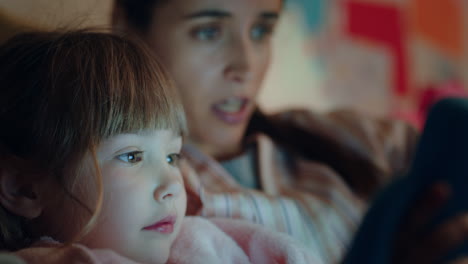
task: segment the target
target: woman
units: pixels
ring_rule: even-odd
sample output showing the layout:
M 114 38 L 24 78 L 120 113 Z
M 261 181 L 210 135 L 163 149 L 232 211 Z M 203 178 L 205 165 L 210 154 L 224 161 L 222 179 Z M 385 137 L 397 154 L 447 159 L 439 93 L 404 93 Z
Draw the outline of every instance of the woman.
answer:
M 292 111 L 267 117 L 256 108 L 255 100 L 271 59 L 271 37 L 282 8 L 282 0 L 139 0 L 116 0 L 113 16 L 114 30 L 134 34 L 141 38 L 155 51 L 172 75 L 179 90 L 187 114 L 190 136 L 183 152 L 188 162 L 184 165 L 187 188 L 195 194 L 189 202 L 189 214 L 197 213 L 206 216 L 222 216 L 250 220 L 289 234 L 300 240 L 327 263 L 335 263 L 340 260 L 361 217 L 367 200 L 389 179 L 404 172 L 408 165 L 417 136 L 414 130 L 401 122 L 372 119 L 349 112 L 337 112 L 321 115 L 305 111 Z M 195 202 L 197 195 L 201 200 L 201 208 Z

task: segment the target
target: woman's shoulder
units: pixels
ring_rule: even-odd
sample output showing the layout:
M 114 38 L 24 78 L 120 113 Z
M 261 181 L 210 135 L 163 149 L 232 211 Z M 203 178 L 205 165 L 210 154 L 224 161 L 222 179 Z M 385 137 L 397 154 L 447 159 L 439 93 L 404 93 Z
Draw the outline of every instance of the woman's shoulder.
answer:
M 406 170 L 410 164 L 418 137 L 417 129 L 402 121 L 388 118 L 374 116 L 353 110 L 343 109 L 327 112 L 321 112 L 302 109 L 294 109 L 272 114 L 255 113 L 249 128 L 251 134 L 260 132 L 269 136 L 275 144 L 283 146 L 296 156 L 326 165 L 338 173 L 350 186 L 356 192 L 365 197 L 370 196 L 393 177 L 400 174 Z

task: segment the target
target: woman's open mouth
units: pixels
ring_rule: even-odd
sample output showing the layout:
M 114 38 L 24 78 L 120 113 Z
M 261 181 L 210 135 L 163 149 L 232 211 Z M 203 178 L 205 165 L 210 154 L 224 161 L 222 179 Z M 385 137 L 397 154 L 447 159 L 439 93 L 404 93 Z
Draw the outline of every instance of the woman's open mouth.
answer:
M 222 121 L 229 124 L 234 125 L 244 122 L 248 117 L 248 107 L 250 100 L 244 97 L 231 97 L 213 105 L 212 109 L 215 115 Z

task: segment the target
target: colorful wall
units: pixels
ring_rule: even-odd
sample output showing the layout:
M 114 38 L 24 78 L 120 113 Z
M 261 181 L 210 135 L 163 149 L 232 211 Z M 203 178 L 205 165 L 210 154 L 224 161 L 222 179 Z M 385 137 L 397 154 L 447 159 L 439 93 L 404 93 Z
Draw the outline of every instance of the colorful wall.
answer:
M 275 43 L 273 64 L 265 81 L 263 91 L 260 96 L 260 102 L 266 110 L 272 111 L 289 107 L 304 107 L 321 110 L 347 106 L 378 115 L 400 112 L 404 114 L 412 112 L 420 103 L 421 94 L 429 87 L 437 87 L 447 82 L 468 86 L 468 0 L 286 0 L 286 6 L 274 39 Z M 98 26 L 108 26 L 112 0 L 0 0 L 0 41 L 23 28 L 40 28 Z
M 309 64 L 309 76 L 296 76 L 278 81 L 270 80 L 270 85 L 280 82 L 282 87 L 272 88 L 268 96 L 280 98 L 281 93 L 287 93 L 285 86 L 302 85 L 301 78 L 306 79 L 315 76 L 309 88 L 309 99 L 311 104 L 307 103 L 306 95 L 298 105 L 319 109 L 349 106 L 375 114 L 381 115 L 396 112 L 411 112 L 419 103 L 423 90 L 449 82 L 468 84 L 468 1 L 460 0 L 289 0 L 283 28 L 277 37 L 280 44 L 279 54 L 270 79 L 280 78 L 280 73 L 295 68 L 294 62 L 287 63 L 288 54 L 295 53 L 302 61 L 298 64 Z M 295 51 L 287 47 L 287 35 L 295 31 L 303 36 Z M 271 98 L 275 102 L 273 107 L 285 107 Z

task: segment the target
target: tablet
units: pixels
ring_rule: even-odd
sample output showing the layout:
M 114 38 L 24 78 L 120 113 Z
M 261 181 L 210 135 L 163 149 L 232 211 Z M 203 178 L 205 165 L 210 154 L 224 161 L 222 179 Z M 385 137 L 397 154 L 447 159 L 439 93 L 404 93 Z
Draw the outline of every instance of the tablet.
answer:
M 394 240 L 401 223 L 414 203 L 431 184 L 441 181 L 447 182 L 451 185 L 452 193 L 449 200 L 434 218 L 428 227 L 428 233 L 436 226 L 451 217 L 463 212 L 468 212 L 468 99 L 456 98 L 449 98 L 440 101 L 431 108 L 423 131 L 418 143 L 413 162 L 407 175 L 397 179 L 379 194 L 373 202 L 364 218 L 344 260 L 345 264 L 381 264 L 390 263 L 393 251 Z M 441 263 L 455 258 L 462 255 L 468 255 L 468 242 L 447 254 Z

